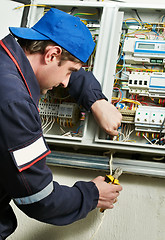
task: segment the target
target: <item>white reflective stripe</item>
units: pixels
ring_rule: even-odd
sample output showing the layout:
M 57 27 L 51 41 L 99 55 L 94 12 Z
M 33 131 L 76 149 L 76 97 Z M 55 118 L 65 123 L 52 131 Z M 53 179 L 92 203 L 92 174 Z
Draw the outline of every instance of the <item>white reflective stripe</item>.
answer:
M 31 204 L 39 201 L 43 199 L 49 195 L 53 190 L 53 182 L 51 182 L 50 184 L 49 182 L 49 186 L 48 184 L 44 189 L 37 193 L 30 196 L 25 197 L 21 198 L 17 198 L 13 199 L 16 204 L 21 205 Z
M 43 139 L 43 137 L 38 138 L 36 141 L 25 147 L 18 150 L 13 151 L 13 153 L 15 160 L 17 164 L 17 166 L 20 166 L 32 161 L 33 160 L 37 158 L 37 157 L 41 155 L 46 151 L 47 151 L 47 148 Z

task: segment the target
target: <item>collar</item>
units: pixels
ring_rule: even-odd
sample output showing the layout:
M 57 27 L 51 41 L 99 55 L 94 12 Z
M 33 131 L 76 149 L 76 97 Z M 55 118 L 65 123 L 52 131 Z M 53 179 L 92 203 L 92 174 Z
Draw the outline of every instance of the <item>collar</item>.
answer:
M 38 102 L 40 97 L 40 88 L 37 80 L 29 61 L 26 56 L 23 50 L 16 41 L 14 37 L 10 34 L 9 33 L 2 41 L 2 46 L 12 60 L 16 66 L 23 81 L 29 94 L 32 98 L 36 105 L 38 106 Z

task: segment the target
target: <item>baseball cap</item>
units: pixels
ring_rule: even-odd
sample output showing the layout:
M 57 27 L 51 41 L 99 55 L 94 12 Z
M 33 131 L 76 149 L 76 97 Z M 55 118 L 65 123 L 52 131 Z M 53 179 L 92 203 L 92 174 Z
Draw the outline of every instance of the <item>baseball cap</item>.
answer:
M 58 9 L 52 8 L 31 28 L 15 27 L 9 27 L 10 32 L 16 37 L 31 40 L 51 40 L 69 52 L 74 56 L 80 60 L 85 63 L 88 59 L 94 49 L 95 44 L 93 40 L 92 36 L 89 30 L 83 22 L 77 17 L 75 17 Z

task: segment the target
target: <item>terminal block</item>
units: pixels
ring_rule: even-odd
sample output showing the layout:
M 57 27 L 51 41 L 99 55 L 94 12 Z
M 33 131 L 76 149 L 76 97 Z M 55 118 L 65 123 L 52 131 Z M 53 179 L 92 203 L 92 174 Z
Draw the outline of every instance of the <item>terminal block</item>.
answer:
M 39 106 L 40 115 L 46 118 L 47 117 L 53 117 L 58 121 L 56 122 L 60 122 L 61 125 L 66 125 L 67 122 L 71 123 L 71 125 L 75 125 L 76 124 L 80 117 L 80 111 L 78 105 L 74 103 L 67 103 L 57 104 L 46 102 L 41 102 L 40 101 Z
M 134 110 L 128 110 L 123 109 L 119 110 L 122 115 L 122 122 L 134 123 L 135 117 L 135 115 L 136 111 Z
M 39 106 L 40 115 L 45 116 L 50 116 L 57 117 L 59 109 L 60 104 L 55 104 L 47 102 L 45 103 L 46 102 L 41 102 L 40 101 Z

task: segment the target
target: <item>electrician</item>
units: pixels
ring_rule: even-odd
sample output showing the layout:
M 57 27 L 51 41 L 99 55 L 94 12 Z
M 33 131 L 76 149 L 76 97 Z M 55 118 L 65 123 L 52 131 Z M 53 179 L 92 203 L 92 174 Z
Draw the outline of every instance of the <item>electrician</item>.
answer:
M 40 97 L 40 93 L 45 94 L 48 90 L 61 84 L 65 87 L 69 84 L 70 92 L 73 97 L 88 110 L 92 111 L 96 120 L 104 130 L 113 135 L 117 135 L 117 128 L 120 126 L 121 116 L 115 108 L 106 101 L 106 97 L 102 94 L 99 84 L 91 73 L 86 73 L 81 67 L 83 62 L 86 62 L 94 48 L 94 43 L 91 35 L 88 29 L 79 19 L 61 11 L 56 9 L 51 9 L 31 28 L 10 28 L 11 33 L 0 41 L 0 94 L 1 98 L 0 105 L 0 202 L 0 239 L 6 239 L 16 229 L 17 221 L 14 213 L 9 203 L 12 199 L 20 210 L 21 210 L 30 217 L 46 223 L 57 225 L 66 225 L 85 217 L 92 210 L 97 207 L 107 209 L 111 209 L 122 188 L 121 186 L 107 184 L 104 180 L 104 177 L 100 176 L 88 182 L 79 181 L 75 183 L 73 187 L 62 186 L 52 180 L 52 173 L 45 163 L 46 157 L 50 152 L 42 133 L 40 118 L 37 106 Z M 19 45 L 15 39 L 15 36 L 19 41 Z M 106 113 L 110 110 L 110 114 Z

